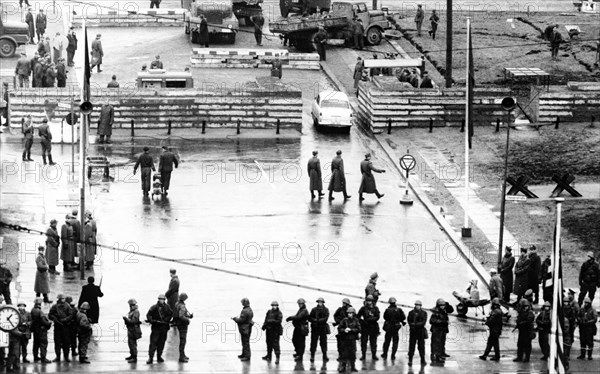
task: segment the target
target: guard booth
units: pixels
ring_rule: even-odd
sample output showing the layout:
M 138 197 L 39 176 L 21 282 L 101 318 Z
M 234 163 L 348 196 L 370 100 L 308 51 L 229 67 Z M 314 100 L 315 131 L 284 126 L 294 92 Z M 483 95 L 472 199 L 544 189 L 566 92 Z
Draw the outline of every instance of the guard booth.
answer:
M 137 88 L 193 88 L 193 78 L 191 72 L 168 72 L 162 69 L 153 69 L 146 71 L 138 72 L 137 79 Z
M 402 70 L 406 68 L 419 68 L 422 75 L 425 70 L 425 59 L 365 59 L 363 67 L 363 77 L 367 78 L 371 82 L 374 76 L 396 76 L 398 70 Z

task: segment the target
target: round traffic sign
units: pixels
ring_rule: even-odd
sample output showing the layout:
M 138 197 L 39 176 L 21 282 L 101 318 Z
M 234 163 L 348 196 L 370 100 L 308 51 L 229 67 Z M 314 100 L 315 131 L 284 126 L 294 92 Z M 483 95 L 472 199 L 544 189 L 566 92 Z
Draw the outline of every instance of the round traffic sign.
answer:
M 70 113 L 66 115 L 64 119 L 69 125 L 75 125 L 78 121 L 78 116 L 74 113 Z
M 405 155 L 400 158 L 399 164 L 400 162 L 400 166 L 403 170 L 407 170 L 409 171 L 415 168 L 416 164 L 416 160 L 415 159 L 412 155 L 408 154 Z

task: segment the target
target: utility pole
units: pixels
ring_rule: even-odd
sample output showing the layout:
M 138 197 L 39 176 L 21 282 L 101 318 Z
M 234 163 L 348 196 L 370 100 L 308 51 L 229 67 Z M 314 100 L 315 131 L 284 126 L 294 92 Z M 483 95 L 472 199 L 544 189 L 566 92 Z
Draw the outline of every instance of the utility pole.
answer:
M 452 85 L 452 48 L 453 20 L 452 16 L 453 10 L 452 0 L 447 0 L 446 13 L 447 22 L 446 43 L 446 67 L 445 76 L 446 88 L 450 88 Z

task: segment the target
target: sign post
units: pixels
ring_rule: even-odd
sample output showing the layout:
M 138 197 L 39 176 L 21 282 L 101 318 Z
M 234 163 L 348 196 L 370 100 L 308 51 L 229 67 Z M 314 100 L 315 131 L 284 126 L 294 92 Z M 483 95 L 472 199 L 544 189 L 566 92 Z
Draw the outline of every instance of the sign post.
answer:
M 409 174 L 410 170 L 414 169 L 416 165 L 415 158 L 411 155 L 407 149 L 407 154 L 401 157 L 399 162 L 400 168 L 406 171 L 406 178 L 405 193 L 400 201 L 400 204 L 405 205 L 412 205 L 413 201 L 409 195 Z

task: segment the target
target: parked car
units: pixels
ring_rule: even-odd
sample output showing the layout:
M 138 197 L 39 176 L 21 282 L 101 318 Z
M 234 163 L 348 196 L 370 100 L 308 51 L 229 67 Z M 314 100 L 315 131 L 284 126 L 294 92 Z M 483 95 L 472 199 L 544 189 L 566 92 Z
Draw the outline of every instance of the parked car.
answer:
M 352 125 L 353 115 L 348 96 L 342 92 L 331 90 L 327 90 L 319 93 L 312 105 L 311 113 L 313 120 L 315 126 L 326 126 L 340 128 L 345 128 L 349 131 Z

